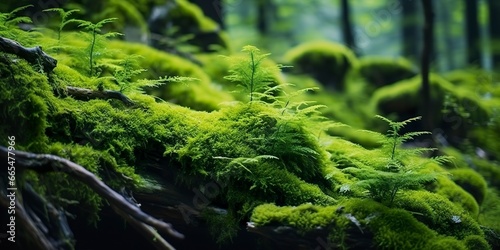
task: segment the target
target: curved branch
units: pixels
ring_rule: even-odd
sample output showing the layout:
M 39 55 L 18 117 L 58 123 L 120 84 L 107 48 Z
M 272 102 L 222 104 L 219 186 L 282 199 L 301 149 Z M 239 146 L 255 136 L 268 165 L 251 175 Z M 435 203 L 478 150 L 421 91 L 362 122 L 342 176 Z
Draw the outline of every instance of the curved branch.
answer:
M 124 213 L 129 215 L 136 220 L 153 227 L 175 238 L 183 239 L 185 236 L 178 232 L 168 223 L 156 219 L 143 212 L 136 206 L 127 201 L 124 197 L 109 187 L 92 173 L 83 167 L 66 159 L 57 156 L 46 154 L 37 154 L 21 151 L 14 151 L 16 159 L 16 168 L 21 171 L 23 170 L 30 169 L 39 172 L 52 172 L 56 171 L 63 172 L 87 185 L 91 188 L 98 194 L 108 200 L 111 205 Z M 7 148 L 0 146 L 0 159 L 6 163 L 8 153 Z
M 7 53 L 16 55 L 32 64 L 38 64 L 42 65 L 44 72 L 51 72 L 57 65 L 57 60 L 52 57 L 44 52 L 40 46 L 38 46 L 31 48 L 26 48 L 16 41 L 6 38 L 0 36 L 0 51 Z

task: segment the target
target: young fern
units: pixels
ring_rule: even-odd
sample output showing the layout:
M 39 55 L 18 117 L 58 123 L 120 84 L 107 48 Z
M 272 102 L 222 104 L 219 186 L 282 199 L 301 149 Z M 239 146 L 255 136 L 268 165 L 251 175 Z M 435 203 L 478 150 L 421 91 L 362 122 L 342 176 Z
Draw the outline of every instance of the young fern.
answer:
M 148 87 L 158 87 L 169 82 L 178 82 L 193 81 L 197 80 L 196 78 L 175 76 L 171 77 L 161 77 L 158 79 L 153 80 L 151 79 L 139 79 L 137 80 L 133 78 L 146 71 L 146 69 L 139 68 L 138 60 L 142 56 L 134 55 L 130 55 L 124 59 L 119 62 L 117 66 L 114 66 L 114 72 L 113 76 L 119 87 L 119 92 L 123 93 L 128 92 L 133 92 L 144 93 L 143 88 Z
M 21 23 L 32 23 L 32 21 L 30 17 L 24 16 L 17 16 L 17 14 L 21 11 L 30 7 L 33 7 L 33 5 L 27 5 L 15 9 L 12 11 L 8 13 L 1 13 L 0 11 L 0 35 L 3 36 L 10 38 L 14 38 L 15 34 L 12 33 L 12 28 L 17 25 Z
M 400 122 L 396 122 L 381 116 L 376 117 L 388 122 L 389 128 L 386 135 L 381 135 L 382 151 L 386 156 L 380 159 L 369 158 L 361 163 L 357 163 L 358 167 L 349 167 L 342 170 L 351 174 L 360 180 L 355 185 L 367 190 L 372 198 L 378 201 L 392 205 L 398 191 L 405 189 L 413 189 L 421 187 L 424 184 L 434 181 L 437 173 L 422 171 L 429 161 L 416 162 L 414 157 L 435 149 L 429 148 L 419 148 L 401 149 L 402 144 L 420 135 L 429 134 L 429 132 L 411 132 L 400 134 L 400 130 L 410 123 L 421 118 L 419 117 L 413 118 Z M 437 164 L 441 164 L 449 160 L 447 157 L 438 157 L 429 159 Z
M 232 67 L 229 71 L 230 75 L 226 76 L 225 79 L 238 83 L 249 95 L 250 102 L 254 101 L 254 99 L 269 98 L 274 98 L 269 92 L 270 84 L 274 82 L 273 75 L 280 71 L 280 66 L 274 67 L 263 67 L 262 64 L 263 60 L 271 54 L 261 54 L 259 49 L 253 46 L 248 45 L 243 47 L 242 51 L 247 53 L 250 57 L 230 57 Z
M 11 27 L 20 23 L 32 23 L 32 19 L 26 16 L 17 16 L 17 13 L 26 9 L 30 7 L 33 7 L 33 5 L 26 5 L 17 8 L 12 11 L 8 13 L 0 13 L 0 21 L 1 25 L 0 27 L 6 28 Z
M 76 22 L 80 23 L 78 27 L 81 27 L 89 32 L 91 36 L 91 42 L 88 49 L 89 63 L 89 76 L 95 76 L 94 69 L 95 57 L 100 54 L 98 51 L 100 48 L 98 41 L 101 38 L 108 38 L 115 37 L 121 35 L 120 33 L 116 32 L 109 32 L 102 34 L 100 34 L 102 28 L 105 24 L 110 23 L 116 20 L 118 18 L 108 18 L 100 21 L 96 23 L 93 23 L 89 21 L 79 20 Z
M 59 15 L 61 20 L 58 27 L 57 39 L 58 41 L 57 47 L 59 47 L 60 46 L 61 36 L 62 31 L 64 27 L 70 23 L 75 22 L 75 23 L 82 22 L 81 20 L 73 19 L 68 19 L 72 14 L 79 11 L 78 9 L 74 9 L 67 11 L 61 8 L 52 8 L 43 10 L 45 12 L 57 12 Z M 59 49 L 55 50 L 58 51 L 58 50 Z
M 394 170 L 398 170 L 399 166 L 399 161 L 400 159 L 408 156 L 421 154 L 425 151 L 430 151 L 435 149 L 427 148 L 416 148 L 408 150 L 402 150 L 396 151 L 396 149 L 409 140 L 411 140 L 418 136 L 429 134 L 431 134 L 430 132 L 422 131 L 409 132 L 404 134 L 400 134 L 400 130 L 410 123 L 421 119 L 421 117 L 416 117 L 412 118 L 399 122 L 395 122 L 380 115 L 376 115 L 376 117 L 388 123 L 389 127 L 386 136 L 389 138 L 381 141 L 383 144 L 385 149 L 389 149 L 390 156 L 390 160 L 387 166 L 388 169 L 397 168 Z

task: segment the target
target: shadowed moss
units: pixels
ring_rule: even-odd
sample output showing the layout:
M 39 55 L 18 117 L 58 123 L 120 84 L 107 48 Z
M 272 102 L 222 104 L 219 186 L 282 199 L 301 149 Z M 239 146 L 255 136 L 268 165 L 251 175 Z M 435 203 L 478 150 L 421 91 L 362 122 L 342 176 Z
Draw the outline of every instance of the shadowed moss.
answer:
M 342 45 L 330 42 L 321 41 L 302 44 L 288 51 L 285 56 L 286 60 L 294 66 L 297 73 L 304 73 L 312 76 L 325 86 L 338 90 L 343 90 L 345 87 L 345 77 L 348 71 L 357 64 L 357 60 L 354 54 L 346 47 Z
M 469 235 L 476 235 L 483 236 L 483 233 L 478 224 L 467 212 L 444 197 L 440 195 L 424 191 L 404 191 L 395 202 L 396 206 L 412 212 L 417 219 L 440 234 L 444 235 L 453 236 L 459 239 L 463 239 Z
M 375 89 L 387 85 L 406 79 L 413 77 L 417 74 L 416 67 L 406 60 L 402 58 L 397 58 L 393 59 L 389 58 L 373 57 L 363 57 L 359 59 L 359 63 L 354 70 L 363 78 L 368 82 L 368 89 Z
M 29 150 L 37 152 L 43 151 L 48 140 L 44 132 L 47 126 L 47 116 L 51 109 L 50 104 L 46 101 L 52 99 L 51 87 L 46 76 L 35 69 L 36 67 L 28 64 L 24 61 L 5 54 L 0 54 L 0 121 L 0 143 L 3 145 L 8 145 L 7 140 L 8 136 L 15 136 L 15 148 L 19 150 Z M 26 72 L 20 75 L 19 72 Z
M 452 175 L 452 180 L 475 198 L 478 204 L 481 204 L 486 194 L 487 184 L 483 177 L 475 171 L 471 169 L 453 169 L 449 171 Z

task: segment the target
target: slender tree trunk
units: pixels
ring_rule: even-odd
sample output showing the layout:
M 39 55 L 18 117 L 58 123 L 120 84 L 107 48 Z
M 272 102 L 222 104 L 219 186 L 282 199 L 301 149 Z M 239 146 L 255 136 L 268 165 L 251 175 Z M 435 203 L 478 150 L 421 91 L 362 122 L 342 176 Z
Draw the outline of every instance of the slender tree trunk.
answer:
M 205 15 L 213 20 L 218 23 L 221 29 L 225 29 L 224 16 L 223 18 L 224 8 L 224 1 L 222 0 L 191 0 L 189 1 L 197 5 L 198 5 Z
M 401 1 L 403 22 L 402 25 L 403 47 L 402 52 L 403 56 L 412 59 L 416 59 L 418 62 L 418 53 L 419 49 L 418 36 L 419 32 L 418 27 L 418 18 L 417 14 L 418 6 L 417 1 L 403 0 Z
M 500 0 L 489 0 L 489 18 L 490 16 L 489 24 L 491 43 L 492 48 L 493 64 L 494 68 L 500 69 L 500 25 L 499 27 L 500 21 Z
M 349 48 L 354 49 L 356 45 L 355 44 L 352 28 L 351 19 L 351 13 L 350 9 L 349 2 L 348 0 L 341 0 L 341 10 L 342 26 L 344 42 Z
M 467 55 L 467 64 L 473 64 L 480 65 L 481 61 L 480 46 L 480 38 L 478 18 L 478 7 L 477 0 L 465 0 L 465 7 L 466 29 Z
M 261 35 L 267 35 L 269 31 L 269 17 L 267 13 L 268 5 L 268 0 L 257 0 L 257 29 Z
M 432 131 L 433 127 L 433 121 L 431 111 L 432 106 L 430 102 L 430 82 L 429 78 L 430 64 L 430 60 L 432 52 L 433 45 L 434 13 L 433 14 L 432 0 L 422 0 L 422 3 L 424 14 L 425 19 L 423 31 L 423 47 L 421 59 L 421 66 L 422 84 L 421 88 L 422 100 L 422 115 L 423 129 L 426 131 Z

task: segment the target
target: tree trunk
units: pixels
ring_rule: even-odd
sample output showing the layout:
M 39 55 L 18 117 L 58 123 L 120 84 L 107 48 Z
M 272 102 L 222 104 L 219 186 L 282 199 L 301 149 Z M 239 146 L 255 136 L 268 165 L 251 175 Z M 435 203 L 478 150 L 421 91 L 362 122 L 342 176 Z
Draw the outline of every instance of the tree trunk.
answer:
M 189 2 L 191 2 L 195 4 L 200 7 L 204 14 L 206 16 L 218 23 L 221 29 L 225 29 L 224 14 L 224 1 L 222 0 L 217 0 L 213 1 L 207 0 L 192 0 Z
M 425 21 L 423 31 L 423 47 L 421 59 L 421 66 L 422 84 L 421 88 L 422 100 L 422 115 L 423 129 L 426 131 L 432 131 L 433 123 L 431 114 L 431 110 L 432 106 L 430 102 L 430 82 L 429 78 L 430 64 L 430 57 L 432 53 L 433 43 L 433 23 L 434 15 L 432 5 L 432 0 L 422 0 L 422 4 L 424 13 Z
M 480 51 L 480 38 L 478 18 L 478 6 L 476 0 L 465 0 L 465 8 L 466 30 L 466 37 L 467 49 L 467 64 L 473 64 L 480 65 L 481 63 L 480 56 L 481 58 Z
M 257 3 L 257 29 L 261 35 L 267 35 L 269 31 L 269 17 L 267 13 L 268 5 L 268 0 L 258 0 Z
M 418 59 L 418 53 L 419 49 L 418 36 L 419 32 L 418 27 L 418 18 L 417 14 L 418 6 L 416 1 L 409 1 L 405 0 L 401 1 L 402 11 L 402 15 L 403 21 L 402 26 L 403 46 L 402 53 L 404 57 L 412 59 Z
M 345 44 L 350 48 L 354 50 L 355 46 L 354 36 L 353 36 L 351 20 L 351 13 L 350 9 L 349 2 L 348 0 L 341 0 L 341 12 L 342 24 L 343 36 Z
M 492 53 L 493 67 L 500 70 L 500 27 L 497 25 L 500 24 L 500 1 L 496 0 L 489 0 L 489 15 L 490 19 L 489 22 L 490 34 L 492 49 Z

